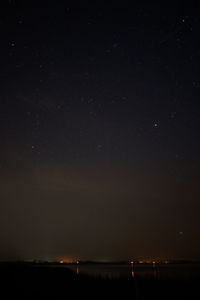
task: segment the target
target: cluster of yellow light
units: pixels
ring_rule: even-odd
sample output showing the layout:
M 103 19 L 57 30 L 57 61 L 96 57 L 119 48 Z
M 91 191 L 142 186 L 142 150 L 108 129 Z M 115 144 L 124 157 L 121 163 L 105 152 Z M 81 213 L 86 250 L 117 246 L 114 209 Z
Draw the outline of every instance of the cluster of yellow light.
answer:
M 59 263 L 63 264 L 64 263 L 74 263 L 79 264 L 79 260 L 75 259 L 68 258 L 64 258 L 60 260 L 59 259 Z
M 148 260 L 144 260 L 134 261 L 132 260 L 128 262 L 132 265 L 135 263 L 138 264 L 136 263 L 143 264 L 151 264 L 162 263 L 166 263 L 166 264 L 170 262 L 168 261 L 162 261 Z

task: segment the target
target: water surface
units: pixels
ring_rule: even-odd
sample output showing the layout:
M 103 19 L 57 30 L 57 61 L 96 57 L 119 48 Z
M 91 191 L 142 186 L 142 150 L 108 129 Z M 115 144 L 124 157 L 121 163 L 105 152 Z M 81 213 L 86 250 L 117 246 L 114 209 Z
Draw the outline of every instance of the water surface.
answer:
M 140 264 L 135 264 L 132 266 L 128 264 L 81 264 L 77 265 L 71 265 L 67 267 L 76 272 L 77 275 L 82 274 L 88 275 L 96 277 L 109 278 L 135 278 L 149 278 L 162 279 L 185 280 L 189 280 L 200 279 L 200 264 Z

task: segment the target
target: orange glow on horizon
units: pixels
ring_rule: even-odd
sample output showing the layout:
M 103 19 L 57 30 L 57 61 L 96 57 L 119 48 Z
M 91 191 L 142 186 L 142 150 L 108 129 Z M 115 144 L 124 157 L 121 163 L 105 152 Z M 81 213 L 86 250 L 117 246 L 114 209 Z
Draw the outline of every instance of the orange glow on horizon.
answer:
M 74 263 L 79 264 L 79 260 L 78 259 L 68 258 L 64 258 L 64 257 L 60 259 L 59 262 L 60 263 Z

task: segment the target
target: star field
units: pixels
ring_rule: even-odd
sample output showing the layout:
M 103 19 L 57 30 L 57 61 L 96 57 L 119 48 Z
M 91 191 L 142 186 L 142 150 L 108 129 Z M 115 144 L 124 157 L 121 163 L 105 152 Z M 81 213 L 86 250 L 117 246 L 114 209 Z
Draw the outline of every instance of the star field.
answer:
M 61 255 L 76 255 L 89 259 L 126 259 L 130 257 L 144 258 L 199 258 L 199 190 L 200 152 L 199 134 L 200 108 L 199 103 L 200 81 L 199 61 L 200 45 L 198 37 L 200 28 L 199 5 L 169 4 L 135 3 L 131 7 L 113 2 L 92 4 L 87 1 L 83 4 L 49 2 L 48 6 L 36 3 L 15 0 L 1 2 L 1 45 L 0 136 L 1 140 L 0 157 L 0 191 L 2 224 L 0 234 L 3 248 L 24 258 L 57 257 Z M 180 248 L 179 239 L 183 241 Z

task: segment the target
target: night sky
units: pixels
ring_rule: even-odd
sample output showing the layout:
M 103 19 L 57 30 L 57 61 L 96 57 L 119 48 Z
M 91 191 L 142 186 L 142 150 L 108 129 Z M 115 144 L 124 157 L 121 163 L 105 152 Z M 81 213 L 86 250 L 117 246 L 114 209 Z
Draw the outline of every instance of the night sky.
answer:
M 46 259 L 75 258 L 95 260 L 148 259 L 200 259 L 200 175 L 200 144 L 199 140 L 200 122 L 200 8 L 190 0 L 186 6 L 181 2 L 175 1 L 170 5 L 168 1 L 156 4 L 152 1 L 133 1 L 132 6 L 114 1 L 82 1 L 82 5 L 73 1 L 11 1 L 1 1 L 0 8 L 0 177 L 0 259 Z

